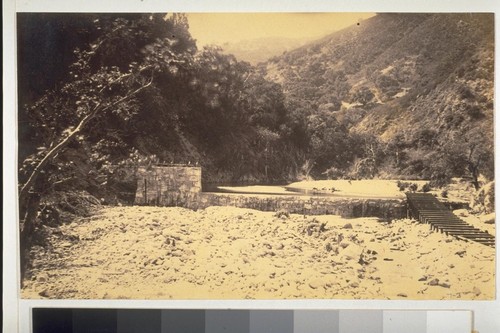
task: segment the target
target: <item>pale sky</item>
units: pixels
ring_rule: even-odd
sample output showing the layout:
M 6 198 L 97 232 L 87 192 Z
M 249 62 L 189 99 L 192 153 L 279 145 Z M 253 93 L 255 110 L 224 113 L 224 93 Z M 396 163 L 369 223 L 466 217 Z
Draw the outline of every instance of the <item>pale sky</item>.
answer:
M 209 44 L 216 44 L 220 45 L 226 42 L 234 42 L 259 38 L 274 37 L 297 38 L 320 38 L 327 34 L 357 23 L 362 24 L 362 20 L 375 15 L 374 13 L 191 13 L 187 14 L 189 22 L 191 35 L 198 41 L 198 46 Z

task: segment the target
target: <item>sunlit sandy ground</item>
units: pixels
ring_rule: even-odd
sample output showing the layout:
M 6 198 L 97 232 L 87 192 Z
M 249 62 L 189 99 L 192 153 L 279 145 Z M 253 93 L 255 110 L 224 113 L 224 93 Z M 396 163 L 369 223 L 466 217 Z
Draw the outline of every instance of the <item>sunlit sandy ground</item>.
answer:
M 23 298 L 132 299 L 309 299 L 319 298 L 350 299 L 493 299 L 495 290 L 495 249 L 479 244 L 456 240 L 443 234 L 430 231 L 428 226 L 408 220 L 399 220 L 389 224 L 380 222 L 373 218 L 343 219 L 337 216 L 310 216 L 294 215 L 277 217 L 275 213 L 228 207 L 211 207 L 205 210 L 193 211 L 181 208 L 141 207 L 104 207 L 89 218 L 80 219 L 59 227 L 60 233 L 47 232 L 50 236 L 51 247 L 35 247 L 33 268 L 22 292 Z
M 239 186 L 235 187 L 227 186 L 220 186 L 219 188 L 228 192 L 251 193 L 286 194 L 292 195 L 296 193 L 292 190 L 304 190 L 311 194 L 315 193 L 346 197 L 394 198 L 405 198 L 404 192 L 401 192 L 397 186 L 397 182 L 392 180 L 326 180 L 322 181 L 305 181 L 293 183 L 285 186 Z M 426 181 L 413 181 L 421 186 Z

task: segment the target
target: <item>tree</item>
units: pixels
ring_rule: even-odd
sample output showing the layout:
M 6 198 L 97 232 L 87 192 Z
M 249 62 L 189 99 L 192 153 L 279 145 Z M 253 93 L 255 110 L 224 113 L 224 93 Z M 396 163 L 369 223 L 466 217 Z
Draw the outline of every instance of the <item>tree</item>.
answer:
M 480 187 L 479 179 L 482 174 L 488 179 L 494 179 L 494 170 L 493 141 L 480 127 L 471 129 L 466 136 L 459 133 L 454 133 L 453 139 L 447 141 L 443 147 L 446 151 L 448 164 L 460 173 L 459 176 L 466 176 L 470 177 L 472 183 L 477 191 Z
M 111 57 L 110 50 L 117 50 L 121 53 L 121 47 L 133 41 L 133 45 L 146 45 L 145 41 L 150 41 L 148 31 L 152 36 L 169 23 L 157 15 L 142 15 L 131 20 L 119 17 L 102 23 L 98 20 L 94 22 L 100 26 L 101 34 L 85 48 L 75 50 L 76 60 L 70 67 L 69 78 L 63 85 L 48 92 L 28 109 L 40 143 L 38 151 L 27 157 L 20 168 L 19 179 L 19 210 L 21 225 L 21 242 L 22 276 L 27 262 L 27 255 L 34 229 L 39 202 L 47 186 L 62 168 L 56 160 L 72 143 L 77 145 L 106 132 L 102 126 L 108 123 L 110 118 L 128 120 L 139 111 L 138 102 L 141 95 L 153 84 L 155 77 L 163 73 L 177 73 L 181 67 L 189 67 L 191 60 L 191 52 L 176 46 L 175 39 L 165 36 L 156 39 L 145 47 L 142 52 L 124 55 L 131 61 L 127 64 L 123 63 L 111 64 L 115 58 Z M 93 128 L 99 128 L 99 131 L 88 131 Z
M 308 134 L 310 139 L 308 155 L 314 162 L 314 167 L 313 171 L 317 174 L 322 174 L 328 168 L 334 167 L 340 169 L 346 169 L 354 157 L 349 134 L 345 128 L 339 124 L 334 115 L 328 112 L 318 112 L 308 117 Z
M 379 166 L 385 158 L 385 154 L 377 137 L 367 134 L 358 134 L 354 135 L 351 135 L 352 145 L 357 147 L 356 153 L 356 157 L 350 171 L 351 176 L 355 178 L 374 178 L 379 171 Z

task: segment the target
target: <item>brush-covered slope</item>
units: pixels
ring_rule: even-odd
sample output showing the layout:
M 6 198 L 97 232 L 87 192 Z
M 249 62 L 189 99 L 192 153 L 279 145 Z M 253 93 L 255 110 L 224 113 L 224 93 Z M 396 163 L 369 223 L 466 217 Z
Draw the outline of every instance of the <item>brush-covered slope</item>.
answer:
M 338 121 L 348 127 L 350 132 L 374 135 L 384 143 L 399 146 L 394 164 L 403 171 L 421 176 L 432 176 L 421 172 L 425 165 L 415 169 L 415 164 L 428 164 L 443 159 L 454 159 L 453 154 L 471 155 L 462 165 L 456 166 L 457 162 L 451 163 L 450 167 L 473 169 L 475 164 L 489 163 L 489 167 L 481 169 L 492 169 L 493 119 L 494 18 L 492 14 L 379 14 L 359 24 L 330 35 L 318 41 L 272 59 L 266 65 L 265 71 L 268 78 L 282 84 L 289 104 L 298 105 L 308 105 L 311 113 L 326 112 L 335 116 Z M 405 153 L 405 165 L 401 165 L 401 152 Z

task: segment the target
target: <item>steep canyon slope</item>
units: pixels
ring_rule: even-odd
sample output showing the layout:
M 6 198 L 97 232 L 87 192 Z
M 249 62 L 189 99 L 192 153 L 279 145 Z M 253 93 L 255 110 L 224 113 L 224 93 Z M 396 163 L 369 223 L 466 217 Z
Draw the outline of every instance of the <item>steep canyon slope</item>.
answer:
M 493 165 L 493 87 L 494 49 L 493 14 L 379 14 L 374 17 L 281 56 L 270 59 L 262 69 L 268 78 L 282 84 L 289 105 L 301 105 L 309 116 L 321 112 L 334 116 L 339 123 L 346 126 L 350 133 L 368 134 L 380 139 L 383 146 L 391 145 L 389 157 L 397 168 L 403 173 L 429 177 L 439 171 L 425 165 L 442 160 L 458 173 L 464 168 L 473 179 L 479 173 L 492 177 Z M 474 171 L 478 164 L 481 170 Z

